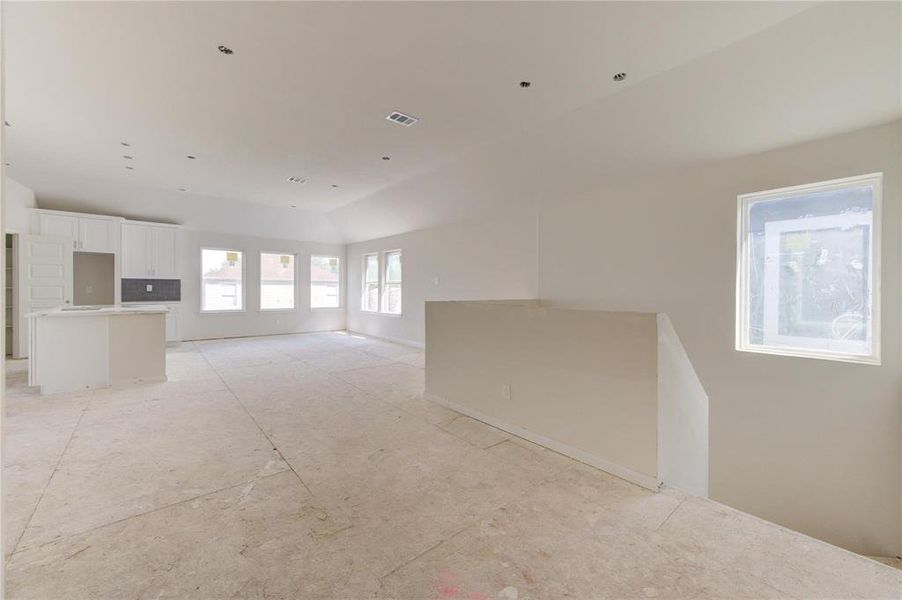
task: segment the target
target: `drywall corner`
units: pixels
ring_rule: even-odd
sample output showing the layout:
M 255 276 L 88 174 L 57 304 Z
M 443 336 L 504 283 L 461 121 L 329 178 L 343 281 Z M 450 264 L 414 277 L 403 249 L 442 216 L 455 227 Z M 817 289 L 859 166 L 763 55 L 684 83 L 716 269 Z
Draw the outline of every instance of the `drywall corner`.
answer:
M 30 210 L 37 207 L 35 195 L 31 189 L 8 177 L 3 176 L 3 227 L 5 232 L 14 233 L 30 233 Z
M 658 478 L 664 484 L 703 497 L 708 497 L 708 430 L 709 414 L 708 397 L 668 316 L 663 313 L 657 313 L 658 349 Z

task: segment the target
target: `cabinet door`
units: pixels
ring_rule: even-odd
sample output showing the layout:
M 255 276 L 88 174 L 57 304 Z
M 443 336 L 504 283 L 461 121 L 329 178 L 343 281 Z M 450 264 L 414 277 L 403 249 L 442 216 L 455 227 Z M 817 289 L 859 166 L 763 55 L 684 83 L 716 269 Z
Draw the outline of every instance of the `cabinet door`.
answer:
M 34 233 L 41 236 L 64 237 L 72 239 L 73 249 L 77 249 L 77 244 L 79 236 L 78 218 L 74 216 L 45 213 L 35 213 L 36 225 L 34 228 Z
M 81 217 L 78 219 L 79 231 L 79 239 L 76 250 L 90 252 L 116 253 L 118 249 L 117 236 L 118 222 L 112 219 Z
M 121 251 L 121 277 L 143 279 L 151 276 L 151 255 L 150 246 L 151 242 L 150 227 L 127 223 L 122 223 L 121 230 L 122 246 Z
M 152 271 L 153 277 L 160 279 L 176 279 L 180 277 L 177 272 L 176 259 L 176 242 L 177 230 L 172 228 L 164 227 L 150 227 L 152 243 Z

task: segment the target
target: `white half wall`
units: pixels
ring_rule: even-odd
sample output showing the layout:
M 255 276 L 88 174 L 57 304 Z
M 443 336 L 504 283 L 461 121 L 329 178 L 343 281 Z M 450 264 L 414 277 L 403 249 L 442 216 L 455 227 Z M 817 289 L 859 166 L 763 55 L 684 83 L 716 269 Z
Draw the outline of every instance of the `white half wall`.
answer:
M 182 300 L 179 314 L 182 339 L 186 340 L 293 333 L 345 329 L 345 309 L 310 309 L 310 257 L 313 253 L 341 257 L 343 273 L 345 272 L 345 245 L 264 238 L 186 229 L 181 232 L 179 247 L 182 285 Z M 201 247 L 225 248 L 243 251 L 245 263 L 245 310 L 237 313 L 201 313 Z M 297 307 L 291 311 L 260 311 L 260 252 L 270 252 L 295 254 L 297 263 Z
M 709 431 L 709 418 L 708 397 L 667 315 L 659 313 L 657 317 L 658 355 L 658 477 L 666 485 L 703 497 L 708 497 Z
M 540 296 L 556 306 L 667 313 L 710 400 L 710 497 L 718 501 L 857 552 L 887 556 L 902 555 L 902 493 L 900 443 L 900 276 L 902 272 L 900 170 L 902 126 L 897 122 L 765 153 L 661 173 L 649 173 L 628 183 L 603 187 L 575 198 L 550 197 L 540 210 Z M 875 172 L 884 172 L 882 258 L 882 365 L 877 366 L 739 352 L 735 350 L 736 198 L 738 194 Z
M 502 214 L 492 214 L 479 219 L 349 245 L 347 249 L 348 263 L 348 329 L 369 335 L 421 344 L 425 341 L 425 302 L 431 300 L 489 300 L 536 297 L 536 224 L 533 210 L 526 209 Z M 401 316 L 361 312 L 362 261 L 364 254 L 402 249 L 403 279 L 403 303 Z
M 509 302 L 427 302 L 426 391 L 430 397 L 468 415 L 602 469 L 650 489 L 657 489 L 657 349 L 656 314 L 573 310 L 545 307 L 529 301 Z
M 30 233 L 31 223 L 31 209 L 37 206 L 34 191 L 9 177 L 4 176 L 3 195 L 3 213 L 4 231 L 11 233 Z

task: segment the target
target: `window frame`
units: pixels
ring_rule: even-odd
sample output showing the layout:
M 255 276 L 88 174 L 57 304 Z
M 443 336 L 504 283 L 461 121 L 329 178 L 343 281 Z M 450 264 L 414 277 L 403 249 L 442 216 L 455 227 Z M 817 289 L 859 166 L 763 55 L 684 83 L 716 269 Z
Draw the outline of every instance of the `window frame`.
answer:
M 334 311 L 343 310 L 344 306 L 344 286 L 342 285 L 343 279 L 343 261 L 340 256 L 323 254 L 310 254 L 310 259 L 308 265 L 310 270 L 308 283 L 310 294 L 309 307 L 311 311 Z M 321 258 L 334 259 L 338 260 L 338 306 L 332 307 L 314 307 L 312 303 L 312 289 L 314 281 L 313 279 L 312 264 L 314 258 Z M 334 283 L 332 282 L 322 282 L 325 283 Z
M 380 314 L 382 290 L 381 291 L 382 281 L 380 254 L 376 252 L 361 254 L 361 298 L 360 311 L 369 314 Z M 366 295 L 367 287 L 367 262 L 369 257 L 376 257 L 377 277 L 376 284 L 377 288 L 376 309 L 364 308 L 364 299 Z
M 246 260 L 247 252 L 242 248 L 230 248 L 210 246 L 201 246 L 199 254 L 200 278 L 200 314 L 239 314 L 247 311 L 247 291 Z M 239 252 L 241 256 L 241 308 L 233 310 L 225 309 L 204 309 L 206 295 L 204 281 L 203 256 L 204 250 L 231 252 Z
M 403 309 L 404 305 L 403 296 L 403 253 L 402 249 L 385 250 L 381 254 L 382 264 L 380 270 L 379 314 L 395 317 L 399 317 L 403 316 Z M 397 312 L 390 312 L 385 309 L 385 299 L 387 295 L 385 292 L 385 288 L 388 283 L 387 279 L 388 263 L 388 256 L 392 254 L 398 254 L 402 270 L 401 280 L 398 284 L 401 291 L 401 311 Z
M 279 252 L 264 250 L 258 251 L 258 264 L 259 268 L 258 277 L 259 292 L 258 305 L 258 312 L 293 312 L 297 310 L 299 302 L 298 293 L 298 254 L 294 252 Z M 264 254 L 275 255 L 288 255 L 293 257 L 293 291 L 293 307 L 289 308 L 263 308 L 263 282 L 262 263 Z
M 745 352 L 872 365 L 881 365 L 881 272 L 882 194 L 883 172 L 862 175 L 737 195 L 737 218 L 735 350 Z M 749 341 L 750 322 L 749 255 L 748 239 L 749 219 L 749 209 L 755 202 L 779 198 L 787 198 L 860 186 L 869 183 L 873 188 L 870 235 L 870 354 L 861 354 L 838 351 L 755 344 Z

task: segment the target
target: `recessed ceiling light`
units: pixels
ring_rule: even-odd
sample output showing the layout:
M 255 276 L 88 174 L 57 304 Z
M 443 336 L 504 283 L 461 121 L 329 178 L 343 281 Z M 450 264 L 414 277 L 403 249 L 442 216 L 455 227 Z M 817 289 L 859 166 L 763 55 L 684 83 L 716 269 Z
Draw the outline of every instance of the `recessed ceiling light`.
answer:
M 623 72 L 618 72 L 620 73 L 616 73 L 613 77 L 614 82 L 620 82 L 624 81 L 627 77 L 627 73 Z
M 233 54 L 234 52 L 233 50 L 223 45 L 219 45 L 218 48 L 219 51 L 224 54 L 229 55 Z
M 518 85 L 522 88 L 528 88 L 531 86 L 531 82 L 529 81 L 521 81 Z
M 383 156 L 381 157 L 383 161 L 387 161 L 391 159 L 391 157 L 389 156 Z
M 182 192 L 186 192 L 188 190 L 185 188 L 181 187 L 177 189 L 179 190 L 178 191 Z
M 187 155 L 187 158 L 193 160 L 197 158 L 196 156 L 192 155 Z
M 298 176 L 291 176 L 287 178 L 287 181 L 293 183 L 306 184 L 308 181 L 308 179 L 304 177 Z
M 295 205 L 290 205 L 290 208 L 297 208 L 297 206 Z
M 388 116 L 387 114 L 386 119 L 408 127 L 413 125 L 419 121 L 419 118 L 414 117 L 397 111 L 393 111 Z
M 123 158 L 128 160 L 132 160 L 133 158 L 133 156 L 127 155 L 123 155 Z
M 337 188 L 340 186 L 336 184 L 331 184 L 331 187 L 333 188 Z
M 11 166 L 11 163 L 7 162 L 3 164 L 8 167 Z
M 125 166 L 125 169 L 129 170 L 133 170 L 135 169 L 131 166 Z
M 125 147 L 130 147 L 131 145 L 130 143 L 126 142 L 122 141 L 124 142 L 120 142 L 121 145 Z
M 11 127 L 11 123 L 9 121 L 5 120 L 4 121 L 4 125 L 8 127 Z

